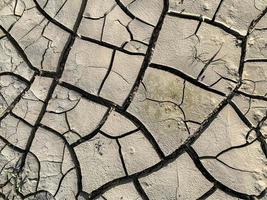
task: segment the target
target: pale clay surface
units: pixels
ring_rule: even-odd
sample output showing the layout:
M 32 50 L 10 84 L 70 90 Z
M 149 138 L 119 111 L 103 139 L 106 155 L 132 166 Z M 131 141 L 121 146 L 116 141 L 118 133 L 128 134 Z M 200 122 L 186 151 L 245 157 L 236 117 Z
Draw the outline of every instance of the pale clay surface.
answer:
M 0 199 L 7 200 L 177 200 L 242 200 L 267 199 L 267 0 L 0 0 Z

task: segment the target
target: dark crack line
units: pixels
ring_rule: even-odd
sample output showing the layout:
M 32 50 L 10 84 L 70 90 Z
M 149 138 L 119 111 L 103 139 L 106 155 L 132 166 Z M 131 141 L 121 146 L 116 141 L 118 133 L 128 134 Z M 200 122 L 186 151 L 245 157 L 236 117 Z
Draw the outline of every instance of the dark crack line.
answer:
M 53 133 L 64 141 L 64 143 L 67 147 L 71 156 L 73 162 L 75 167 L 77 178 L 77 187 L 78 189 L 77 198 L 79 194 L 80 193 L 82 192 L 82 177 L 80 164 L 77 156 L 75 152 L 73 147 L 69 144 L 67 140 L 62 134 L 51 128 L 45 125 L 41 124 L 40 123 L 40 127 L 45 129 L 52 133 Z
M 75 35 L 73 34 L 71 35 L 70 35 L 64 47 L 64 49 L 59 59 L 59 61 L 56 72 L 57 74 L 57 78 L 54 78 L 50 87 L 47 94 L 44 105 L 43 105 L 37 120 L 32 130 L 26 146 L 26 153 L 24 153 L 22 159 L 20 169 L 20 171 L 22 171 L 24 167 L 27 156 L 29 152 L 37 131 L 39 127 L 47 108 L 49 100 L 50 100 L 56 87 L 58 83 L 58 79 L 56 79 L 61 77 L 64 70 L 65 65 L 71 48 L 74 43 L 75 39 Z M 87 4 L 87 0 L 83 0 L 75 23 L 73 32 L 76 34 L 82 19 L 83 13 L 85 9 Z M 79 170 L 77 170 L 78 182 L 78 192 L 82 191 L 81 176 L 81 174 Z M 75 154 L 73 150 L 72 155 L 73 159 L 77 162 L 75 162 L 76 169 L 79 169 L 79 163 L 78 163 L 76 155 L 74 155 L 73 154 Z
M 89 100 L 97 103 L 104 106 L 109 108 L 113 108 L 119 113 L 124 116 L 132 122 L 138 127 L 140 127 L 140 129 L 148 140 L 152 145 L 158 154 L 160 158 L 164 158 L 165 156 L 152 134 L 151 134 L 141 121 L 131 114 L 127 112 L 124 111 L 124 108 L 112 102 L 101 97 L 90 94 L 83 90 L 73 85 L 69 84 L 65 82 L 61 82 L 60 85 L 70 90 L 76 91 L 76 92 L 81 94 L 82 96 L 83 97 Z M 77 141 L 74 146 L 76 146 L 83 142 L 89 140 L 87 139 L 92 137 L 91 136 L 83 140 Z
M 215 156 L 215 158 L 217 158 L 225 153 L 227 153 L 227 152 L 232 150 L 235 149 L 243 148 L 255 142 L 257 140 L 253 140 L 253 141 L 249 143 L 250 142 L 247 142 L 243 144 L 235 146 L 233 146 L 229 148 L 222 151 Z M 200 157 L 204 159 L 204 155 L 203 157 Z
M 62 183 L 64 179 L 71 171 L 75 169 L 75 167 L 73 167 L 68 170 L 67 171 L 65 174 L 64 173 L 60 180 L 58 186 L 58 187 L 54 195 L 53 195 L 55 198 L 58 193 L 60 189 Z
M 97 135 L 102 127 L 105 123 L 112 110 L 111 107 L 109 107 L 105 114 L 104 115 L 104 116 L 98 125 L 97 128 L 95 128 L 92 132 L 85 136 L 80 138 L 80 139 L 75 142 L 71 144 L 71 147 L 75 148 L 77 146 L 85 142 L 90 140 Z
M 253 126 L 249 120 L 245 117 L 238 107 L 233 101 L 229 101 L 229 103 L 231 106 L 235 111 L 241 120 L 245 125 L 251 129 L 253 128 Z
M 105 29 L 106 21 L 106 13 L 103 18 L 103 22 L 101 32 L 100 41 L 103 41 L 104 29 Z
M 135 179 L 139 179 L 140 178 L 148 175 L 159 170 L 165 166 L 166 166 L 177 158 L 183 153 L 185 152 L 184 146 L 181 146 L 175 151 L 171 154 L 167 156 L 166 157 L 165 159 L 150 167 L 140 172 L 132 174 L 131 175 L 119 178 L 113 180 L 108 182 L 92 192 L 90 195 L 89 200 L 94 200 L 94 199 L 102 194 L 109 189 L 118 185 L 131 182 Z
M 133 183 L 136 189 L 143 200 L 149 200 L 149 199 L 147 195 L 143 189 L 138 179 L 134 178 L 136 179 L 133 179 Z
M 247 93 L 239 90 L 237 90 L 236 93 L 239 94 L 243 95 L 244 96 L 249 98 L 254 99 L 260 100 L 267 101 L 267 96 L 263 96 L 250 94 Z
M 9 114 L 11 114 L 9 115 L 17 119 L 25 124 L 30 127 L 33 128 L 33 125 L 31 124 L 21 117 L 19 117 L 19 116 L 15 114 L 11 111 Z
M 212 21 L 212 19 L 198 15 L 194 15 L 182 13 L 175 12 L 173 11 L 169 11 L 167 14 L 170 16 L 177 17 L 185 19 L 193 20 L 198 21 L 202 21 L 206 23 L 214 26 L 219 28 L 227 33 L 231 34 L 232 35 L 238 39 L 242 40 L 245 36 L 242 35 L 242 34 L 235 30 L 228 27 L 224 24 L 216 21 Z
M 36 195 L 43 193 L 47 194 L 47 193 L 51 194 L 51 193 L 45 190 L 38 190 L 38 191 L 31 193 L 28 194 L 23 196 L 23 199 L 26 199 L 32 197 L 36 198 Z M 48 198 L 47 196 L 46 198 Z
M 234 96 L 236 91 L 239 89 L 240 85 L 241 84 L 238 84 L 235 89 L 234 89 L 232 93 L 231 93 L 220 103 L 218 107 L 216 107 L 213 111 L 202 123 L 196 132 L 187 139 L 186 143 L 191 145 L 192 144 L 198 139 L 201 135 L 209 126 L 217 117 L 220 112 L 226 107 Z
M 149 67 L 156 69 L 157 69 L 168 72 L 177 76 L 189 82 L 194 85 L 203 89 L 210 92 L 217 94 L 217 95 L 225 97 L 227 95 L 222 92 L 214 89 L 202 83 L 190 76 L 177 69 L 173 68 L 175 67 L 166 66 L 158 64 L 152 63 Z
M 124 172 L 126 175 L 127 177 L 129 175 L 127 169 L 124 159 L 122 151 L 122 148 L 120 143 L 118 139 L 116 139 L 116 142 L 118 146 L 119 150 L 119 154 L 120 158 L 123 168 Z
M 199 21 L 196 29 L 193 35 L 191 35 L 192 37 L 194 34 L 197 38 L 199 42 L 200 40 L 197 34 L 202 24 L 202 21 Z M 186 38 L 189 38 L 191 36 L 188 37 Z
M 111 188 L 121 184 L 132 182 L 133 180 L 141 178 L 159 170 L 165 166 L 172 162 L 176 159 L 186 151 L 187 151 L 190 156 L 197 167 L 200 171 L 209 181 L 214 183 L 218 189 L 219 189 L 232 196 L 244 199 L 252 200 L 248 194 L 240 193 L 236 191 L 229 188 L 216 180 L 209 173 L 204 167 L 198 158 L 198 157 L 194 150 L 188 145 L 183 145 L 179 147 L 179 148 L 169 155 L 165 157 L 165 159 L 150 167 L 140 172 L 127 176 L 115 179 L 109 182 L 108 182 L 92 192 L 90 195 L 89 200 L 93 200 Z
M 238 71 L 239 75 L 239 76 L 241 79 L 243 74 L 245 63 L 246 55 L 247 51 L 248 39 L 250 35 L 253 31 L 258 22 L 264 17 L 267 12 L 267 6 L 264 11 L 257 16 L 254 20 L 252 20 L 248 28 L 248 30 L 246 36 L 242 39 L 241 50 L 241 55 L 239 67 Z
M 40 73 L 38 69 L 32 65 L 32 64 L 29 60 L 27 56 L 21 47 L 17 42 L 11 35 L 11 34 L 0 25 L 0 29 L 4 32 L 6 36 L 11 43 L 19 53 L 24 61 L 28 66 L 31 69 L 38 74 Z
M 135 129 L 131 131 L 124 133 L 118 136 L 112 136 L 108 134 L 101 130 L 99 130 L 100 133 L 106 137 L 110 139 L 118 139 L 126 137 L 130 135 L 139 131 L 140 131 L 140 128 L 136 128 L 138 129 Z
M 200 197 L 196 200 L 204 200 L 211 196 L 217 189 L 217 187 L 214 183 L 214 186 Z
M 155 26 L 137 17 L 133 14 L 132 14 L 128 8 L 124 6 L 124 4 L 119 0 L 115 0 L 115 1 L 117 4 L 121 9 L 122 10 L 123 10 L 125 14 L 129 16 L 131 19 L 135 19 L 149 26 L 150 26 L 154 27 Z
M 0 140 L 1 140 L 8 146 L 12 149 L 20 153 L 24 153 L 25 151 L 25 150 L 18 147 L 9 142 L 9 141 L 0 135 Z
M 154 49 L 158 38 L 167 12 L 169 7 L 169 2 L 168 0 L 164 0 L 164 6 L 161 15 L 155 28 L 154 29 L 151 37 L 149 43 L 146 53 L 146 54 L 135 82 L 132 87 L 130 92 L 128 96 L 124 102 L 122 107 L 123 107 L 126 111 L 129 106 L 134 96 L 134 95 L 139 87 L 140 83 L 141 83 L 144 76 L 145 72 L 148 67 L 152 57 L 153 53 L 153 49 Z
M 233 92 L 220 104 L 208 118 L 208 119 L 204 121 L 200 128 L 198 129 L 196 133 L 191 136 L 187 141 L 172 153 L 169 155 L 164 157 L 161 161 L 154 165 L 142 171 L 128 176 L 115 179 L 109 182 L 108 182 L 92 192 L 89 199 L 93 200 L 94 199 L 112 187 L 114 187 L 123 183 L 131 182 L 134 178 L 138 178 L 149 175 L 151 173 L 159 170 L 165 166 L 172 162 L 176 159 L 183 153 L 185 152 L 186 146 L 187 145 L 193 144 L 197 139 L 207 128 L 217 116 L 223 108 L 227 105 L 228 105 L 228 101 L 234 96 L 234 92 Z M 98 103 L 102 101 L 105 101 L 101 99 Z M 237 86 L 236 91 L 238 88 Z
M 24 83 L 28 86 L 31 85 L 31 82 L 26 79 L 20 75 L 18 74 L 16 74 L 12 72 L 0 72 L 0 77 L 3 76 L 13 76 L 20 81 Z
M 267 62 L 267 58 L 254 58 L 256 59 L 250 58 L 252 59 L 245 59 L 244 62 L 247 63 L 252 63 L 257 62 L 255 63 L 260 62 Z
M 217 56 L 220 51 L 222 47 L 222 44 L 219 49 L 217 51 L 208 61 L 204 66 L 200 72 L 197 77 L 197 81 L 199 81 L 199 80 L 208 67 L 214 60 L 216 56 Z
M 214 22 L 219 11 L 224 1 L 225 0 L 220 0 L 220 2 L 216 9 L 216 10 L 211 20 L 213 22 Z
M 131 55 L 141 56 L 145 56 L 147 54 L 137 52 L 133 52 L 129 51 L 117 46 L 111 44 L 106 42 L 97 40 L 92 38 L 81 35 L 80 37 L 79 35 L 80 39 L 81 39 L 85 41 L 91 42 L 110 49 L 119 51 L 126 54 Z
M 80 35 L 76 32 L 75 32 L 59 22 L 53 18 L 42 9 L 36 0 L 33 0 L 36 5 L 37 10 L 43 15 L 52 23 L 61 29 L 70 34 L 81 39 L 82 40 L 94 43 L 95 44 L 105 47 L 110 49 L 119 51 L 130 55 L 145 56 L 145 54 L 141 53 L 131 52 L 106 42 L 101 41 L 88 37 L 81 35 Z
M 29 90 L 31 85 L 35 79 L 36 74 L 34 74 L 31 79 L 30 82 L 30 84 L 21 92 L 19 96 L 17 96 L 14 100 L 8 107 L 9 108 L 6 108 L 5 112 L 1 114 L 3 116 L 0 116 L 0 122 L 10 113 L 17 104 L 22 98 L 25 93 Z
M 245 170 L 244 170 L 237 168 L 233 167 L 220 159 L 212 156 L 204 156 L 199 158 L 201 160 L 203 160 L 214 159 L 223 165 L 229 168 L 230 169 L 241 172 L 246 173 L 251 173 L 252 175 L 253 171 Z
M 99 96 L 104 85 L 106 80 L 107 80 L 108 77 L 111 72 L 114 61 L 115 56 L 116 52 L 116 50 L 113 50 L 111 59 L 110 64 L 108 68 L 107 72 L 103 80 L 102 81 L 98 91 L 97 94 Z
M 195 165 L 203 175 L 206 179 L 215 184 L 217 185 L 215 186 L 231 196 L 240 198 L 245 199 L 251 200 L 251 196 L 247 194 L 238 192 L 226 186 L 214 178 L 205 168 L 199 159 L 198 155 L 197 154 L 192 147 L 188 146 L 187 145 L 185 150 L 189 155 L 195 164 Z

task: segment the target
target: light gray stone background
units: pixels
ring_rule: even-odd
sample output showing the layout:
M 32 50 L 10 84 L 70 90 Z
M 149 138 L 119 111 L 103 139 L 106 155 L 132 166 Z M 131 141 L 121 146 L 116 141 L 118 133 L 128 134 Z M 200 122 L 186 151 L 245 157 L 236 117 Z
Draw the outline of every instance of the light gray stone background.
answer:
M 152 200 L 242 200 L 267 199 L 267 28 L 267 0 L 0 0 L 0 199 L 7 200 Z

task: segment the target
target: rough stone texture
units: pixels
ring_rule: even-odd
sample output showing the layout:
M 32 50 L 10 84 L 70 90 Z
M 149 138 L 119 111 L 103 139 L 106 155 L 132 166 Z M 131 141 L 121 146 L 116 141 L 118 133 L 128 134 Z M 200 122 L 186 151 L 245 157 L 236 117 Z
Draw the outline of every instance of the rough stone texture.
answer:
M 0 199 L 9 200 L 150 200 L 246 200 L 267 199 L 267 16 L 267 0 L 42 0 L 0 0 Z

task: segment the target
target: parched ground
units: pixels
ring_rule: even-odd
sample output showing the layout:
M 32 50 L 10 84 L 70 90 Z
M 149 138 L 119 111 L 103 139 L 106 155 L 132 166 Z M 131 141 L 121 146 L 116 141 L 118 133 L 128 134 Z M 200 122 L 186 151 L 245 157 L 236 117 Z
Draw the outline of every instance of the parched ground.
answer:
M 267 0 L 47 0 L 0 0 L 0 199 L 9 200 L 190 200 L 202 199 L 215 200 L 267 199 Z

